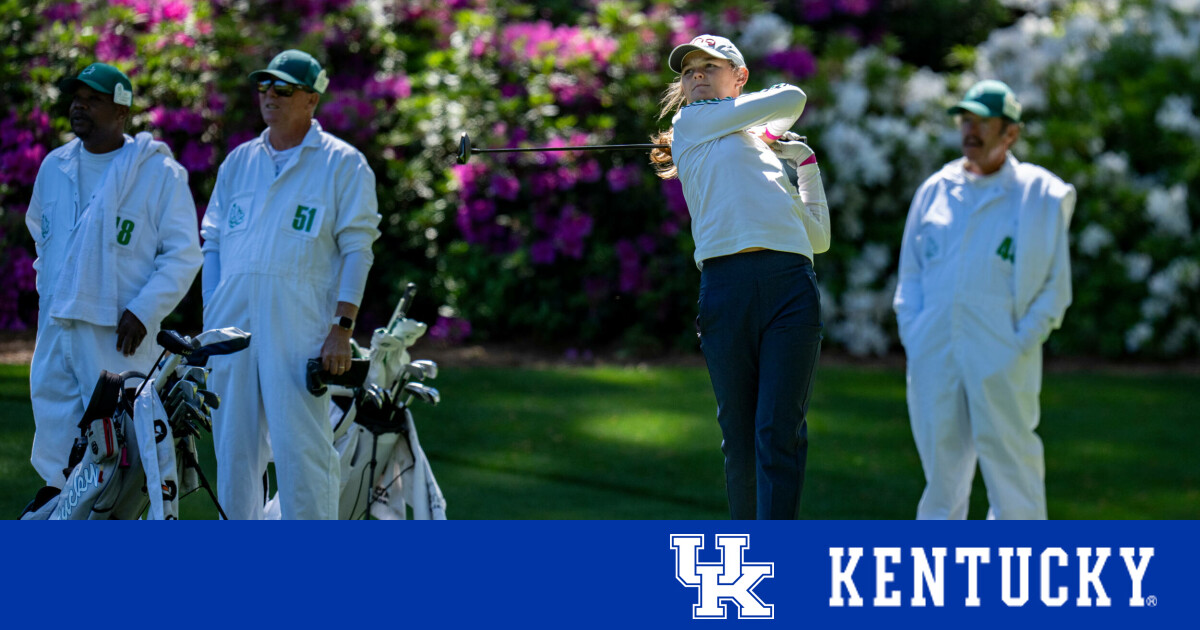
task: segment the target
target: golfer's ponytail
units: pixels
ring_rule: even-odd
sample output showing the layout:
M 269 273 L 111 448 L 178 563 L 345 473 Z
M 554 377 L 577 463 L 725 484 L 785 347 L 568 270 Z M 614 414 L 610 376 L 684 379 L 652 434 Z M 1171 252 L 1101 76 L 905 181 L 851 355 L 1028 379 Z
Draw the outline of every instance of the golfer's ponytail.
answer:
M 651 150 L 650 155 L 651 164 L 659 177 L 665 180 L 674 179 L 678 177 L 678 168 L 674 165 L 670 146 L 663 148 L 656 148 Z M 673 138 L 673 127 L 655 134 L 651 137 L 652 143 L 670 145 Z
M 681 81 L 681 77 L 676 77 L 674 81 L 669 84 L 660 101 L 662 108 L 660 112 L 659 120 L 666 118 L 672 118 L 681 108 L 684 103 L 684 99 Z M 670 147 L 653 149 L 650 153 L 651 162 L 658 176 L 664 180 L 678 178 L 678 169 L 674 163 Z M 673 127 L 652 135 L 652 141 L 657 144 L 671 144 L 673 139 Z

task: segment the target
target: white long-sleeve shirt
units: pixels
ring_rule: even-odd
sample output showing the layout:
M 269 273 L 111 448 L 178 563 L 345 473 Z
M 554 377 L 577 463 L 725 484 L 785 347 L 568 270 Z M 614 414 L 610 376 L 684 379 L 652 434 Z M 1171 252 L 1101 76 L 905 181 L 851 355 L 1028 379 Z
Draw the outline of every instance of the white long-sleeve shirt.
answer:
M 201 263 L 196 222 L 196 208 L 187 184 L 187 171 L 169 156 L 161 155 L 144 162 L 119 210 L 123 225 L 117 236 L 118 266 L 108 271 L 118 276 L 117 318 L 125 308 L 133 313 L 152 333 L 176 306 L 189 289 Z M 67 247 L 86 200 L 81 197 L 79 188 L 79 164 L 82 142 L 76 139 L 51 152 L 40 166 L 25 221 L 35 242 L 38 257 L 34 264 L 41 307 L 49 312 L 55 298 L 53 291 L 67 257 Z
M 807 96 L 800 88 L 783 83 L 767 89 L 730 98 L 698 101 L 683 107 L 673 119 L 672 153 L 692 219 L 692 231 L 696 246 L 694 257 L 699 268 L 705 259 L 732 254 L 754 247 L 801 254 L 812 259 L 814 247 L 803 217 L 807 210 L 793 198 L 794 190 L 788 181 L 779 160 L 765 143 L 750 130 L 761 125 L 777 137 L 790 128 L 803 111 Z M 828 247 L 827 229 L 824 246 Z

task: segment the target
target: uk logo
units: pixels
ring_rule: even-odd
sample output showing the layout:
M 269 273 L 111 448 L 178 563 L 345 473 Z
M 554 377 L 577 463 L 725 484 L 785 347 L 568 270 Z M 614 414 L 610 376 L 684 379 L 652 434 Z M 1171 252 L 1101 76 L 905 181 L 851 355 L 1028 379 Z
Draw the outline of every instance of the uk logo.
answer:
M 737 604 L 739 619 L 773 619 L 773 605 L 765 604 L 754 592 L 755 587 L 764 579 L 773 577 L 773 563 L 746 563 L 744 553 L 750 547 L 748 535 L 715 535 L 716 545 L 720 552 L 721 562 L 703 563 L 699 561 L 699 550 L 704 548 L 704 535 L 672 535 L 670 544 L 675 551 L 675 578 L 686 587 L 698 589 L 698 603 L 693 606 L 693 619 L 726 619 L 727 604 Z

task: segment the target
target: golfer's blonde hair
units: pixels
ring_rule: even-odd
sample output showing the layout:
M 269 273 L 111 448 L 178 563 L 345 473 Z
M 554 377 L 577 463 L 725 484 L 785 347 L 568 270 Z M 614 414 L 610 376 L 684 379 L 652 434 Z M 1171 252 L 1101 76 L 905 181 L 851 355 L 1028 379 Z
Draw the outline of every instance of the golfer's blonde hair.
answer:
M 660 101 L 661 108 L 659 118 L 660 122 L 663 118 L 671 119 L 682 107 L 685 101 L 682 88 L 681 76 L 677 76 L 667 87 Z M 665 180 L 678 178 L 678 169 L 674 163 L 670 147 L 652 149 L 650 155 L 651 163 L 659 177 Z M 673 126 L 655 134 L 651 138 L 653 143 L 671 145 L 673 138 Z

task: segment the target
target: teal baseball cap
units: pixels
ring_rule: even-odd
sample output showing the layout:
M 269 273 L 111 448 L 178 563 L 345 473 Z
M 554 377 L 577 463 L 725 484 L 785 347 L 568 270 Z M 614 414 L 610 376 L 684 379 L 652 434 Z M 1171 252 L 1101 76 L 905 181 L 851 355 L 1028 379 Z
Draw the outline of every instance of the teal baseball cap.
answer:
M 947 110 L 949 114 L 959 114 L 963 112 L 970 112 L 983 117 L 1002 117 L 1014 122 L 1020 122 L 1022 108 L 1010 87 L 1001 81 L 995 80 L 983 80 L 972 86 L 966 93 L 961 101 Z
M 81 85 L 85 85 L 101 93 L 113 95 L 113 102 L 122 105 L 131 106 L 133 93 L 131 81 L 127 75 L 118 69 L 110 65 L 97 62 L 88 66 L 76 76 L 65 80 L 62 85 L 63 90 L 67 92 L 73 92 Z
M 323 95 L 329 82 L 326 72 L 318 61 L 308 53 L 298 50 L 293 49 L 283 51 L 273 58 L 266 69 L 254 71 L 248 76 L 253 80 L 261 80 L 267 77 L 273 77 L 293 84 L 306 86 Z

